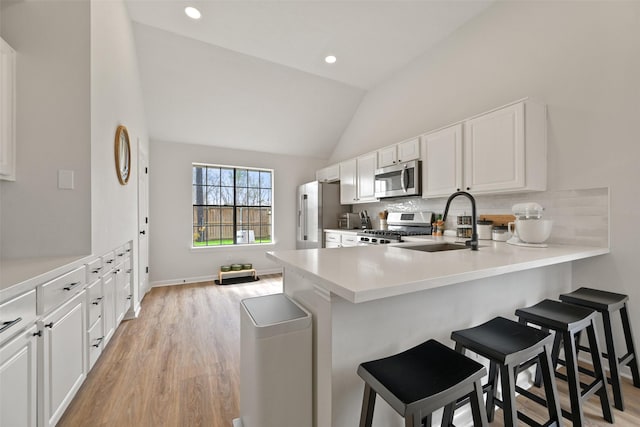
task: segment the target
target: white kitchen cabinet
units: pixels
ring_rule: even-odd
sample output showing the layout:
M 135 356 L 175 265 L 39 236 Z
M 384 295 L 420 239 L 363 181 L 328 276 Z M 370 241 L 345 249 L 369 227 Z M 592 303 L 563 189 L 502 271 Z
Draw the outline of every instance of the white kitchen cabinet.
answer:
M 422 136 L 423 153 L 422 182 L 422 194 L 423 198 L 434 197 L 444 197 L 462 189 L 463 173 L 462 132 L 462 124 L 458 124 Z
M 37 427 L 37 329 L 34 324 L 31 327 L 21 332 L 12 339 L 0 345 L 0 426 Z M 35 303 L 33 309 L 35 313 Z
M 325 231 L 325 248 L 337 248 L 346 247 L 357 246 L 357 233 L 353 231 L 340 231 L 333 230 L 329 231 Z
M 42 401 L 40 406 L 41 416 L 41 425 L 45 427 L 55 426 L 86 377 L 87 369 L 86 346 L 86 295 L 84 290 L 44 317 L 38 323 L 39 329 L 43 331 L 41 355 L 40 397 Z
M 0 179 L 9 180 L 15 180 L 15 80 L 16 53 L 4 40 L 0 38 Z
M 335 164 L 316 171 L 316 180 L 320 182 L 336 182 L 340 180 L 340 164 Z
M 105 274 L 102 278 L 103 294 L 102 323 L 104 339 L 104 345 L 105 347 L 114 334 L 116 326 L 116 283 L 113 272 L 111 271 Z
M 377 161 L 380 168 L 398 163 L 400 163 L 418 159 L 420 158 L 420 141 L 419 137 L 415 137 L 402 142 L 385 147 L 377 151 Z
M 546 106 L 527 100 L 523 100 L 468 119 L 459 124 L 423 135 L 423 197 L 443 197 L 460 190 L 468 191 L 474 194 L 484 194 L 529 191 L 542 191 L 546 189 L 546 175 L 547 171 Z
M 341 204 L 352 204 L 372 202 L 376 201 L 375 194 L 375 170 L 377 166 L 377 153 L 373 152 L 340 163 L 340 198 Z

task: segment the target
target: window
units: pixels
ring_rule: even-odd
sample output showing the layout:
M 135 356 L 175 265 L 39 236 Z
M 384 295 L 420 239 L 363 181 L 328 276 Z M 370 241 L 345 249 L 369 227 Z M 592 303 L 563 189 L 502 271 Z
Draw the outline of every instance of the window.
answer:
M 193 164 L 193 193 L 192 197 L 193 209 L 193 247 L 199 247 L 244 244 L 272 243 L 272 214 L 273 170 L 242 168 L 228 166 Z

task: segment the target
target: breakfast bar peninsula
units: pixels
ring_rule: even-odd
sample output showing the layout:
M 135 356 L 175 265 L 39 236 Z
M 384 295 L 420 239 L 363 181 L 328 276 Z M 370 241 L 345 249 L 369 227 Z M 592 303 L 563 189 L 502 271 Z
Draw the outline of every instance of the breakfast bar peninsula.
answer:
M 554 298 L 573 289 L 571 261 L 608 254 L 609 248 L 549 244 L 548 248 L 532 248 L 513 246 L 502 242 L 482 241 L 478 252 L 465 249 L 441 251 L 415 250 L 415 246 L 437 245 L 454 239 L 428 237 L 421 241 L 391 246 L 361 246 L 337 249 L 311 249 L 267 252 L 267 257 L 283 267 L 284 292 L 313 314 L 313 365 L 314 427 L 346 427 L 358 425 L 364 384 L 355 371 L 362 362 L 398 353 L 431 338 L 452 346 L 449 336 L 452 330 L 473 326 L 499 315 L 512 318 L 516 308 L 534 304 L 545 298 Z M 379 399 L 373 426 L 403 426 L 403 420 L 388 406 Z

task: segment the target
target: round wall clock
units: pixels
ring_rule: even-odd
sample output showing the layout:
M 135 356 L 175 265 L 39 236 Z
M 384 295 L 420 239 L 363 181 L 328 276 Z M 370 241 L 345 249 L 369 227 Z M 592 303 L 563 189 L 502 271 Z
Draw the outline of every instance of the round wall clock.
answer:
M 115 157 L 116 169 L 119 181 L 123 185 L 127 184 L 130 176 L 131 158 L 131 151 L 129 137 L 127 129 L 124 125 L 119 125 L 116 131 L 115 140 Z

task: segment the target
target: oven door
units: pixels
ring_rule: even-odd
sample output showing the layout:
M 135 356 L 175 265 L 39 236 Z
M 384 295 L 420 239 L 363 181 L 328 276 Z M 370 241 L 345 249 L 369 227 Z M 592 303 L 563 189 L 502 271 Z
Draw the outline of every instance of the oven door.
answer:
M 420 161 L 415 160 L 413 161 L 404 163 L 379 169 L 375 171 L 375 198 L 393 197 L 420 195 Z

